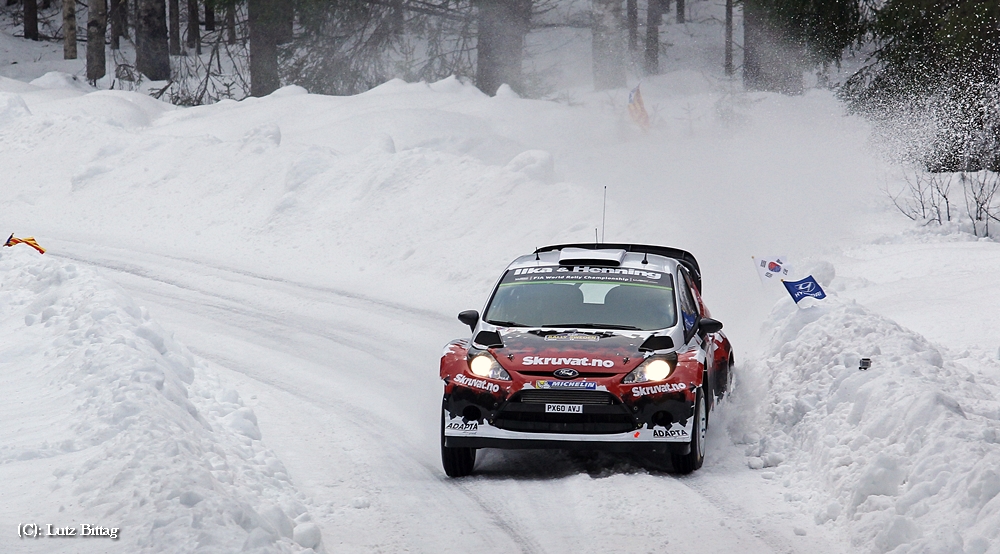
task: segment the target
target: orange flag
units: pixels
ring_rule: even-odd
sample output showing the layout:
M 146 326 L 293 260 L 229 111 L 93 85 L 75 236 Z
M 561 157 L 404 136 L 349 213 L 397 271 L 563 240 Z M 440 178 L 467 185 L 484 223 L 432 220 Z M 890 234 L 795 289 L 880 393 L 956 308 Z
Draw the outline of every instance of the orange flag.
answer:
M 35 249 L 41 254 L 45 254 L 45 249 L 40 246 L 35 240 L 34 237 L 29 237 L 22 239 L 14 237 L 12 233 L 4 245 L 6 247 L 11 247 L 17 244 L 22 243 L 27 245 Z
M 627 108 L 632 118 L 644 131 L 649 129 L 650 125 L 650 121 L 643 102 L 639 86 L 638 84 L 629 94 L 629 99 Z

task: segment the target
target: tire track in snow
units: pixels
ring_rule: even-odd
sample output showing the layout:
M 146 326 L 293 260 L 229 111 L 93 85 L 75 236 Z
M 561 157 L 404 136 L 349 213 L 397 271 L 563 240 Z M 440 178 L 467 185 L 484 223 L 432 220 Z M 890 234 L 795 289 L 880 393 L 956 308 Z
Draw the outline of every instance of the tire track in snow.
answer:
M 747 518 L 745 514 L 737 504 L 725 498 L 723 494 L 703 485 L 697 475 L 678 477 L 675 482 L 693 491 L 703 498 L 732 521 L 738 522 L 740 526 L 748 530 L 747 534 L 756 538 L 764 543 L 775 553 L 793 553 L 797 550 L 782 537 Z
M 436 467 L 432 467 L 411 456 L 410 451 L 417 449 L 412 445 L 405 442 L 406 450 L 396 443 L 388 443 L 389 448 L 393 451 L 393 463 L 389 466 L 396 467 L 404 465 L 413 465 L 419 467 L 443 486 L 449 490 L 453 487 L 467 497 L 486 514 L 490 516 L 488 521 L 520 547 L 520 551 L 526 554 L 540 552 L 533 542 L 518 531 L 512 522 L 512 518 L 506 511 L 491 505 L 477 492 L 461 480 L 443 481 Z M 277 389 L 334 413 L 340 418 L 363 430 L 378 426 L 384 426 L 389 423 L 368 412 L 364 413 L 344 412 L 340 404 L 323 399 L 288 386 L 282 381 L 259 375 L 251 375 L 232 367 L 240 362 L 220 358 L 212 353 L 191 349 L 195 354 L 216 364 L 251 378 L 270 387 Z M 439 498 L 436 491 L 427 498 Z
M 275 316 L 263 309 L 255 309 L 240 298 L 209 291 L 168 278 L 161 278 L 154 272 L 133 264 L 102 260 L 95 263 L 81 256 L 62 255 L 66 258 L 149 281 L 153 281 L 215 300 L 210 304 L 189 299 L 183 294 L 171 294 L 150 288 L 121 284 L 126 288 L 143 296 L 156 296 L 177 303 L 182 303 L 191 307 L 183 311 L 211 319 L 223 319 L 206 312 L 205 308 L 255 321 L 265 321 L 275 326 L 287 328 L 327 340 L 387 362 L 399 362 L 399 357 L 374 354 L 383 350 L 370 347 L 372 337 L 378 334 L 360 332 L 340 334 L 321 330 L 323 322 L 303 323 L 302 317 L 286 318 Z M 189 349 L 196 355 L 211 362 L 314 405 L 361 430 L 388 426 L 392 424 L 371 411 L 359 412 L 344 409 L 349 403 L 334 390 L 328 392 L 341 401 L 331 401 L 308 389 L 294 388 L 283 380 L 258 372 L 252 372 L 238 360 L 227 359 L 215 352 L 188 345 Z M 456 481 L 442 481 L 438 470 L 414 458 L 411 453 L 416 447 L 404 439 L 399 443 L 393 442 L 383 443 L 391 453 L 391 467 L 415 466 L 431 477 L 430 482 L 436 482 L 450 490 L 456 490 L 471 501 L 484 515 L 483 519 L 501 532 L 524 553 L 533 554 L 540 551 L 533 541 L 519 532 L 510 515 L 500 508 L 491 505 L 469 485 Z M 357 302 L 371 303 L 363 297 L 343 295 L 317 287 L 301 287 L 308 290 L 345 297 Z M 448 498 L 437 490 L 432 490 L 424 497 L 430 499 Z M 435 500 L 442 508 L 439 513 L 448 513 L 451 502 Z M 297 288 L 298 284 L 283 280 L 262 279 Z M 418 310 L 402 310 L 414 315 L 426 317 L 431 313 Z M 359 345 L 358 338 L 368 338 L 369 345 Z M 257 331 L 250 326 L 235 326 L 242 328 Z M 234 325 L 232 321 L 224 320 L 224 325 Z M 382 302 L 385 307 L 396 308 Z M 290 352 L 285 355 L 297 355 Z
M 274 283 L 287 286 L 297 290 L 305 290 L 360 302 L 370 305 L 382 307 L 443 322 L 451 322 L 452 318 L 439 312 L 415 307 L 343 289 L 313 284 L 254 272 L 204 261 L 167 255 L 142 252 L 144 256 L 153 259 L 163 259 L 191 265 L 197 268 L 209 268 L 220 273 L 212 274 L 201 272 L 201 275 L 219 278 L 223 275 L 237 275 L 250 280 Z M 173 280 L 155 274 L 145 267 L 113 257 L 98 258 L 95 256 L 87 257 L 61 250 L 57 253 L 52 253 L 53 257 L 64 258 L 117 271 L 128 273 L 191 290 L 197 290 Z M 134 261 L 136 251 L 100 246 L 97 250 L 119 253 Z M 54 243 L 69 244 L 82 249 L 95 250 L 93 245 L 63 240 L 55 240 Z M 230 281 L 245 283 L 235 279 Z M 176 272 L 177 266 L 171 266 Z M 163 266 L 168 264 L 157 264 Z

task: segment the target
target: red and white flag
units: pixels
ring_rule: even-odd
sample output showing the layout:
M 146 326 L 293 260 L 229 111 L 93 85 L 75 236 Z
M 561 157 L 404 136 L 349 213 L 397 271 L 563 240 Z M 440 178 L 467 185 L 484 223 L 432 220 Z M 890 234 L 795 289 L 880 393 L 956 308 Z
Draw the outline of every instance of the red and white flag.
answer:
M 752 257 L 762 283 L 775 283 L 780 284 L 782 280 L 788 278 L 791 272 L 791 267 L 788 265 L 786 256 L 765 256 L 763 257 Z

